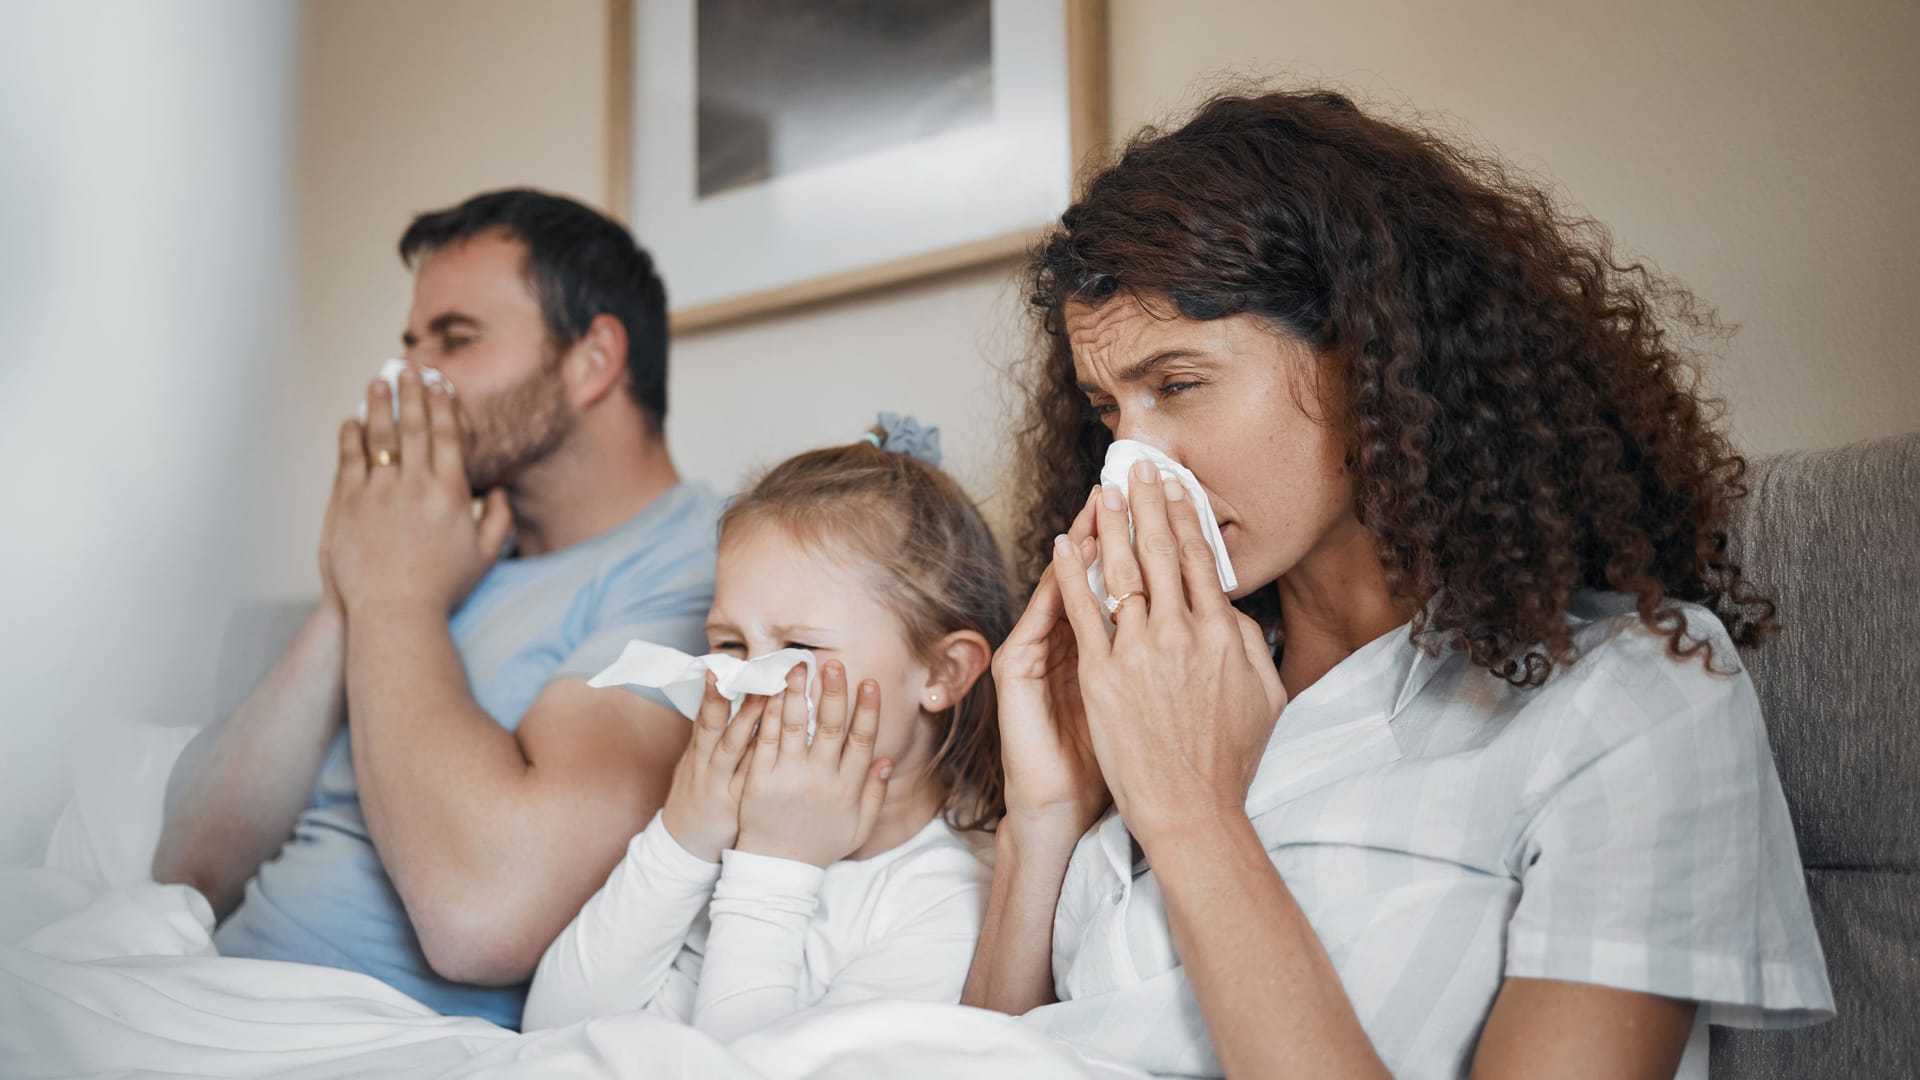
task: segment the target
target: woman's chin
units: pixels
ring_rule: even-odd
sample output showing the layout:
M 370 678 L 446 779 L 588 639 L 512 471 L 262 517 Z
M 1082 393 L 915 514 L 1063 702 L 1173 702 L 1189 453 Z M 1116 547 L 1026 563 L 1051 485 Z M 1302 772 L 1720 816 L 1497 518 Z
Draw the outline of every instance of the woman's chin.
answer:
M 1238 587 L 1227 594 L 1230 601 L 1238 601 L 1246 599 L 1272 583 L 1273 579 L 1263 578 L 1257 580 L 1243 577 L 1239 579 Z
M 1243 538 L 1239 527 L 1234 522 L 1227 522 L 1219 525 L 1222 544 L 1237 580 L 1237 587 L 1228 593 L 1229 600 L 1239 600 L 1259 590 L 1265 582 L 1257 580 L 1261 575 L 1248 573 L 1243 567 L 1246 557 L 1236 549 Z

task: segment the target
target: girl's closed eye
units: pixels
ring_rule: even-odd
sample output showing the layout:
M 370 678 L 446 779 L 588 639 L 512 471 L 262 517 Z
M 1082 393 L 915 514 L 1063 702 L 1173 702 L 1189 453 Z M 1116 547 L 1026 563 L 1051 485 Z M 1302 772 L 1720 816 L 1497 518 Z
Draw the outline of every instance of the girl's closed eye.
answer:
M 711 652 L 733 654 L 746 659 L 749 651 L 745 643 L 735 640 L 724 640 L 710 643 L 709 648 Z M 781 649 L 793 648 L 820 652 L 831 651 L 828 647 L 816 645 L 801 641 L 785 641 L 780 644 Z

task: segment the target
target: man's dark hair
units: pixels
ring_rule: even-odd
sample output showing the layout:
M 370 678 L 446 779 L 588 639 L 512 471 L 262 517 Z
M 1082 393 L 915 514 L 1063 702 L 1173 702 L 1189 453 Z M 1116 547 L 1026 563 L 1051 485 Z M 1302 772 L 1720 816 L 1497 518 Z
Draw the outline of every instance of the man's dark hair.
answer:
M 618 222 L 572 199 L 520 187 L 484 193 L 451 208 L 421 214 L 413 220 L 399 241 L 399 255 L 410 269 L 442 247 L 497 229 L 526 245 L 528 252 L 523 272 L 540 303 L 549 338 L 559 350 L 569 348 L 583 336 L 596 316 L 607 313 L 619 319 L 627 332 L 630 393 L 658 432 L 666 416 L 667 333 L 665 289 L 649 255 Z

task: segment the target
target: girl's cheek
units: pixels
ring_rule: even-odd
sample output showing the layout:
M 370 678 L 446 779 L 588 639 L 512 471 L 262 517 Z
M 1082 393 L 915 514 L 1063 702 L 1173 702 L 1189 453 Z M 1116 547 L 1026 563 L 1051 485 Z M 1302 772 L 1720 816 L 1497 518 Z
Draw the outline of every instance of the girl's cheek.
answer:
M 919 715 L 918 710 L 889 708 L 883 704 L 880 727 L 876 738 L 875 757 L 892 757 L 897 759 L 911 746 Z

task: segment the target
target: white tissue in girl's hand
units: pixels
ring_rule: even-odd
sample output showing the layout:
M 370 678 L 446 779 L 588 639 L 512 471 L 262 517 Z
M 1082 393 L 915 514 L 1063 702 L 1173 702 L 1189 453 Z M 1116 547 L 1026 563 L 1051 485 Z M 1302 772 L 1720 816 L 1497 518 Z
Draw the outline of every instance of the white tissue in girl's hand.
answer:
M 716 690 L 731 703 L 730 716 L 738 713 L 745 695 L 773 695 L 785 689 L 787 676 L 797 664 L 807 668 L 808 735 L 810 739 L 817 719 L 814 698 L 817 674 L 816 656 L 808 649 L 788 648 L 745 660 L 723 653 L 695 656 L 661 644 L 635 640 L 629 642 L 615 661 L 589 679 L 588 686 L 595 688 L 622 685 L 659 689 L 688 720 L 696 720 L 704 693 L 706 676 L 710 670 L 716 677 Z
M 393 392 L 390 396 L 394 419 L 398 420 L 399 414 L 398 377 L 405 367 L 405 361 L 395 358 L 389 358 L 380 369 L 375 377 L 388 383 Z M 431 367 L 421 367 L 420 371 L 423 385 L 429 386 L 443 382 L 451 384 L 441 372 Z M 364 397 L 356 405 L 356 418 L 364 424 L 367 419 L 367 410 L 366 401 Z
M 1174 479 L 1180 483 L 1198 513 L 1203 532 L 1213 554 L 1222 592 L 1231 592 L 1238 584 L 1207 495 L 1191 471 L 1151 445 L 1134 440 L 1117 440 L 1110 445 L 1100 475 L 1102 488 L 1116 488 L 1129 499 L 1133 465 L 1140 460 L 1147 460 L 1156 467 L 1162 479 Z M 1088 569 L 1088 582 L 1096 598 L 1104 602 L 1110 594 L 1105 586 L 1100 559 L 1096 558 Z M 1131 535 L 1131 512 L 1129 508 L 1130 539 Z

